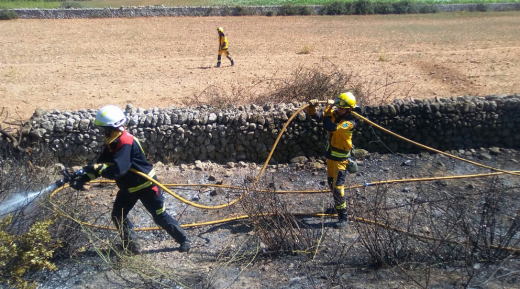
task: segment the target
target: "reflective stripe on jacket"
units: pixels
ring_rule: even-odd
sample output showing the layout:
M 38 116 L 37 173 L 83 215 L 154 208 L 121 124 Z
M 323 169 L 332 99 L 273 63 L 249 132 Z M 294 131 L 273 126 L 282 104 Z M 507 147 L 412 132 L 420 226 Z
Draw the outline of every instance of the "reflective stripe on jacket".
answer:
M 328 133 L 329 143 L 327 147 L 326 158 L 337 161 L 347 160 L 353 147 L 352 142 L 352 135 L 356 125 L 354 116 L 350 114 L 350 113 L 344 116 L 338 116 L 336 112 L 334 111 L 331 116 L 323 116 L 323 112 L 319 112 L 313 107 L 308 107 L 307 112 L 312 118 L 318 121 L 323 120 L 323 126 Z

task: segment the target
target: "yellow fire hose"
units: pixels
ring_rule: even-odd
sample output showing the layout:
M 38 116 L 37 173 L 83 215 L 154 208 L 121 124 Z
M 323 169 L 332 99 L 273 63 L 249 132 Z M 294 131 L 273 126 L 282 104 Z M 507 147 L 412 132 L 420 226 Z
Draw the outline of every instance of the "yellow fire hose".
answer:
M 371 121 L 355 112 L 352 112 L 353 115 L 358 118 L 383 131 L 396 137 L 400 139 L 411 143 L 417 146 L 446 156 L 478 166 L 492 170 L 509 174 L 520 176 L 520 174 L 518 173 L 507 171 L 492 167 L 459 157 L 427 146 L 403 137 L 380 126 L 372 122 Z
M 260 172 L 253 183 L 247 188 L 241 187 L 211 184 L 162 184 L 154 179 L 145 174 L 134 169 L 130 170 L 152 182 L 174 197 L 182 202 L 195 207 L 203 209 L 221 209 L 233 205 L 242 199 L 248 192 L 252 188 L 258 183 L 264 172 L 281 137 L 290 123 L 298 114 L 310 105 L 307 104 L 297 110 L 288 120 L 284 125 L 277 138 Z M 503 174 L 520 175 L 520 171 L 508 171 L 488 166 L 449 154 L 410 140 L 388 130 L 374 123 L 355 112 L 351 112 L 354 116 L 383 131 L 422 148 L 459 160 L 478 166 L 492 170 L 497 171 L 497 173 L 493 173 L 466 175 L 443 177 L 435 177 L 393 180 L 382 181 L 351 186 L 349 188 L 351 189 L 377 185 L 398 183 L 428 181 L 447 179 L 454 179 L 473 178 L 502 175 Z M 166 186 L 186 187 L 187 186 L 199 186 L 216 187 L 236 189 L 245 191 L 239 197 L 227 203 L 215 206 L 210 206 L 202 205 L 189 201 L 169 190 Z M 354 221 L 377 225 L 384 228 L 422 239 L 439 241 L 438 239 L 431 237 L 413 234 L 392 226 L 358 217 L 353 217 Z M 247 214 L 223 219 L 205 222 L 180 225 L 184 228 L 211 225 L 250 218 Z M 272 191 L 275 193 L 320 193 L 329 192 L 329 190 L 309 190 L 305 191 Z M 110 230 L 117 230 L 113 227 L 109 227 L 96 225 L 76 220 L 78 223 L 95 228 Z M 335 214 L 312 213 L 314 214 L 293 214 L 297 216 L 335 216 Z M 144 231 L 159 230 L 159 227 L 151 227 L 136 229 L 136 231 Z M 68 186 L 68 183 L 52 192 L 50 196 L 52 198 L 58 192 Z M 516 252 L 520 252 L 520 249 L 507 247 L 502 249 Z M 93 181 L 90 183 L 113 183 L 113 181 Z M 64 213 L 53 205 L 55 210 L 60 214 L 65 215 Z M 451 241 L 452 243 L 461 244 L 460 242 Z M 328 103 L 325 101 L 320 101 L 320 103 Z M 268 192 L 265 190 L 258 190 L 262 192 Z

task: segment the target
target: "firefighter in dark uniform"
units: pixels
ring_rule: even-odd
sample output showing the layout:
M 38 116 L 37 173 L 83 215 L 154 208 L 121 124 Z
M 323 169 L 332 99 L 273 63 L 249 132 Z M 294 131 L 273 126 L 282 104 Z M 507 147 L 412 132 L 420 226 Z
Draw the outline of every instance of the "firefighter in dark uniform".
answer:
M 144 152 L 138 140 L 124 129 L 124 125 L 126 121 L 126 117 L 120 107 L 109 105 L 99 109 L 94 123 L 102 129 L 104 134 L 105 146 L 95 165 L 89 165 L 83 168 L 86 173 L 80 180 L 70 185 L 77 189 L 82 189 L 85 183 L 98 177 L 103 177 L 115 181 L 119 189 L 113 207 L 111 217 L 120 235 L 124 248 L 135 254 L 140 253 L 140 246 L 132 223 L 128 218 L 129 213 L 139 199 L 153 217 L 155 223 L 161 227 L 180 244 L 179 251 L 186 252 L 190 250 L 190 241 L 187 235 L 176 220 L 171 217 L 165 210 L 164 198 L 161 189 L 155 184 L 141 176 L 130 171 L 131 168 L 143 173 L 156 180 L 157 180 L 152 164 L 146 159 Z
M 338 221 L 334 225 L 335 228 L 344 228 L 348 223 L 348 219 L 347 202 L 344 190 L 344 186 L 349 160 L 353 146 L 352 141 L 352 137 L 353 131 L 356 125 L 355 118 L 350 112 L 356 107 L 356 100 L 354 96 L 351 92 L 346 92 L 341 94 L 332 102 L 328 104 L 323 113 L 317 110 L 318 100 L 313 100 L 309 101 L 310 106 L 307 109 L 307 114 L 317 121 L 323 121 L 323 127 L 328 133 L 328 145 L 326 153 L 327 163 L 327 181 L 332 191 L 334 202 L 334 208 L 338 215 Z
M 216 67 L 220 67 L 221 63 L 221 54 L 225 54 L 228 59 L 230 60 L 231 64 L 231 66 L 234 66 L 234 61 L 231 56 L 230 52 L 228 51 L 228 47 L 229 43 L 227 38 L 225 35 L 222 27 L 218 27 L 217 29 L 219 36 L 219 42 L 218 61 Z

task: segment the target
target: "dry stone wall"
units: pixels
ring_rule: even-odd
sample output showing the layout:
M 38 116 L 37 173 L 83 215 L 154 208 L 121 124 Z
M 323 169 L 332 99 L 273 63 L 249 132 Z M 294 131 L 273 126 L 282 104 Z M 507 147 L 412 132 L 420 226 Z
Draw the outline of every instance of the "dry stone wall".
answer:
M 225 109 L 217 109 L 207 106 L 190 108 L 142 109 L 128 104 L 125 109 L 128 119 L 128 130 L 139 139 L 146 153 L 155 161 L 178 161 L 211 160 L 216 162 L 237 161 L 261 162 L 265 160 L 283 126 L 289 118 L 303 103 L 274 104 L 242 106 Z M 445 151 L 486 147 L 520 147 L 520 134 L 516 133 L 520 128 L 520 94 L 511 95 L 501 95 L 481 97 L 466 96 L 420 100 L 397 100 L 390 104 L 364 107 L 364 115 L 372 121 L 396 133 L 420 143 Z M 26 141 L 47 147 L 62 161 L 80 158 L 93 161 L 103 148 L 103 136 L 94 124 L 96 110 L 84 109 L 77 111 L 53 111 L 37 110 L 30 121 L 30 129 L 26 130 L 23 136 Z M 272 162 L 286 162 L 298 156 L 316 157 L 323 154 L 327 140 L 326 134 L 321 125 L 301 111 L 288 127 L 274 152 Z M 419 150 L 413 145 L 382 132 L 361 121 L 357 121 L 358 126 L 353 137 L 355 146 L 373 152 L 415 152 Z
M 140 7 L 100 8 L 83 8 L 77 9 L 73 8 L 67 9 L 63 8 L 55 9 L 11 9 L 17 14 L 19 18 L 28 19 L 59 19 L 82 18 L 107 18 L 130 17 L 168 17 L 191 16 L 228 16 L 239 12 L 234 12 L 235 7 L 222 6 L 200 7 L 189 7 L 185 6 L 177 7 L 153 6 L 138 6 Z M 443 12 L 474 11 L 479 11 L 479 6 L 476 4 L 440 4 L 435 5 L 438 11 Z M 497 11 L 520 10 L 520 3 L 485 3 L 484 6 L 488 11 Z M 255 15 L 267 15 L 269 11 L 277 15 L 283 6 L 247 6 L 248 13 Z M 308 5 L 307 7 L 318 14 L 322 6 L 316 5 Z
M 194 16 L 226 16 L 233 15 L 233 7 L 208 6 L 196 7 L 187 6 L 173 7 L 166 7 L 162 6 L 146 6 L 111 8 L 71 8 L 67 9 L 63 8 L 55 9 L 12 9 L 20 18 L 39 19 L 58 19 L 81 18 L 107 18 L 130 17 L 171 17 Z M 248 11 L 254 15 L 265 15 L 269 12 L 277 13 L 281 6 L 248 6 Z M 321 6 L 308 6 L 317 13 Z

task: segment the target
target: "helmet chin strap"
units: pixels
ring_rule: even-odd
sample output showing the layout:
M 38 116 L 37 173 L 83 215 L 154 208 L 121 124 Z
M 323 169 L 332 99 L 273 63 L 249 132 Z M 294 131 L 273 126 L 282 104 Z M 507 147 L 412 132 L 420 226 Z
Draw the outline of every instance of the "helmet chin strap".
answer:
M 105 146 L 106 145 L 108 145 L 118 138 L 123 133 L 117 128 L 116 127 L 113 131 L 112 129 L 109 135 L 105 134 L 104 139 Z

